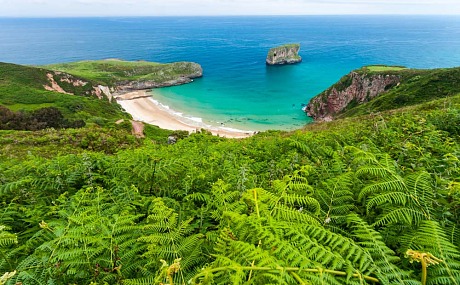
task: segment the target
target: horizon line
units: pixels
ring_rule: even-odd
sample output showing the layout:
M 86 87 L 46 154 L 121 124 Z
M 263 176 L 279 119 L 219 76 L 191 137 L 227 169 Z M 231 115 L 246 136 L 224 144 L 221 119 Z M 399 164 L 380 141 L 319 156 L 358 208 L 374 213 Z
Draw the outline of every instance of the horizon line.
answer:
M 183 17 L 187 17 L 191 18 L 196 17 L 299 17 L 322 16 L 460 16 L 460 14 L 403 14 L 377 13 L 358 14 L 354 14 L 350 13 L 351 14 L 252 14 L 238 15 L 234 14 L 210 15 L 202 14 L 204 15 L 62 15 L 58 16 L 44 15 L 35 16 L 31 15 L 16 15 L 10 16 L 4 15 L 0 15 L 0 18 L 17 18 L 15 19 L 24 18 L 36 19 L 41 18 L 48 19 L 71 18 L 119 18 L 117 17 L 126 18 L 152 18 Z

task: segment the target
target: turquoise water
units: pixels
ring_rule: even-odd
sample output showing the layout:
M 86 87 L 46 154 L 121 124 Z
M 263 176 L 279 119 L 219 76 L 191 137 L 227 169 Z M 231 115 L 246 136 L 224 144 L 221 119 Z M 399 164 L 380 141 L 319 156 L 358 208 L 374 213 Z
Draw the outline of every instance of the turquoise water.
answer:
M 161 62 L 183 61 L 196 61 L 204 67 L 204 77 L 187 85 L 153 90 L 155 99 L 188 117 L 201 118 L 206 123 L 242 129 L 254 130 L 298 128 L 311 121 L 300 109 L 311 98 L 325 89 L 351 70 L 365 65 L 376 64 L 402 65 L 414 68 L 428 68 L 460 66 L 460 17 L 408 16 L 306 16 L 272 17 L 169 17 L 147 18 L 86 18 L 64 19 L 0 19 L 0 61 L 28 64 L 44 64 L 88 59 L 119 58 L 130 60 L 145 60 Z M 280 44 L 300 42 L 303 63 L 291 66 L 269 67 L 265 66 L 265 57 L 269 48 Z

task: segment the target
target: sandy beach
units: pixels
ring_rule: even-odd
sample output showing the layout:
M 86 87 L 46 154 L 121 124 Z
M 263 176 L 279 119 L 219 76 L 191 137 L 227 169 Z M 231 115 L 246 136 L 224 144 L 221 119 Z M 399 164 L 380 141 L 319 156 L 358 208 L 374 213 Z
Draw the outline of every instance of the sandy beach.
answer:
M 189 120 L 179 115 L 175 112 L 166 108 L 151 98 L 149 92 L 142 90 L 140 91 L 136 91 L 116 96 L 117 103 L 121 105 L 128 113 L 132 115 L 133 119 L 139 121 L 157 126 L 164 129 L 173 130 L 184 130 L 192 133 L 204 129 L 208 130 L 214 135 L 230 138 L 245 138 L 250 136 L 254 133 L 251 131 L 243 131 L 230 129 L 223 127 L 209 125 L 202 123 Z

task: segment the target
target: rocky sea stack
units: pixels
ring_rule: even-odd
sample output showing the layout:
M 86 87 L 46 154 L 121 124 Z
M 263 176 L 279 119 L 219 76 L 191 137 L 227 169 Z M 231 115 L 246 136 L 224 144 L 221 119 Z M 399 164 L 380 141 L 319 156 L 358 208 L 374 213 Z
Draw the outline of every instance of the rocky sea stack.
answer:
M 300 44 L 287 44 L 281 46 L 275 47 L 270 49 L 267 56 L 266 61 L 266 65 L 278 65 L 291 64 L 300 63 L 302 60 L 298 53 L 300 49 Z

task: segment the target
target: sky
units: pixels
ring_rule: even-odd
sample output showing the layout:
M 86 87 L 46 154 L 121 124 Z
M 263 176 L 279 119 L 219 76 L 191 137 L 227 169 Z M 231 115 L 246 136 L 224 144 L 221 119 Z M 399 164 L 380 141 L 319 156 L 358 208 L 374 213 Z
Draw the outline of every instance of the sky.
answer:
M 212 16 L 227 15 L 322 15 L 355 14 L 447 14 L 460 15 L 460 0 L 0 0 L 0 17 L 64 17 L 87 16 L 191 16 L 208 15 Z

